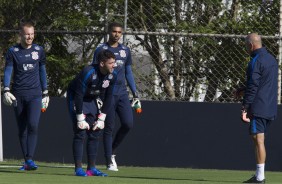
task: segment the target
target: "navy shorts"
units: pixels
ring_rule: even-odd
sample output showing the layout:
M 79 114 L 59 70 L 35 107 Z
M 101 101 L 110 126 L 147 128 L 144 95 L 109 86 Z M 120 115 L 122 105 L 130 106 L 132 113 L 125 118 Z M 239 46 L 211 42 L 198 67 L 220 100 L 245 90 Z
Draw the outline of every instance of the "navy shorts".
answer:
M 271 122 L 272 121 L 264 118 L 257 117 L 253 117 L 251 120 L 249 128 L 249 133 L 252 135 L 260 133 L 266 133 L 269 126 L 270 126 Z

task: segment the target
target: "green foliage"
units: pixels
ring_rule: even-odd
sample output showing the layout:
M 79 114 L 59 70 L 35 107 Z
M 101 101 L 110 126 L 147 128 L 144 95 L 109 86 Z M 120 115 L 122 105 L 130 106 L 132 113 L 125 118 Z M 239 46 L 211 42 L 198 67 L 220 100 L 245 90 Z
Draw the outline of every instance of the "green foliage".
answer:
M 73 0 L 69 1 L 61 0 L 22 0 L 20 1 L 16 0 L 14 1 L 1 1 L 0 6 L 1 10 L 0 15 L 0 21 L 1 29 L 7 30 L 14 29 L 16 33 L 21 18 L 32 19 L 36 24 L 36 30 L 47 31 L 84 31 L 103 30 L 103 21 L 100 16 L 104 13 L 104 0 L 90 1 Z M 66 90 L 68 83 L 81 68 L 92 61 L 93 53 L 98 43 L 101 41 L 102 37 L 97 36 L 76 34 L 70 35 L 57 33 L 57 34 L 45 33 L 37 32 L 36 38 L 34 42 L 45 47 L 47 58 L 47 68 L 49 84 L 49 91 L 51 95 L 58 96 L 62 96 Z M 11 34 L 3 33 L 3 38 L 0 43 L 1 55 L 3 55 L 10 46 L 14 45 L 17 37 L 17 34 Z M 74 41 L 76 49 L 72 49 Z M 4 64 L 4 60 L 0 63 Z M 3 69 L 3 64 L 1 68 Z
M 263 1 L 240 1 L 204 0 L 190 1 L 180 0 L 130 0 L 128 4 L 128 13 L 127 26 L 130 30 L 137 31 L 164 32 L 177 33 L 173 36 L 155 35 L 135 35 L 137 44 L 132 44 L 132 49 L 144 48 L 149 54 L 151 60 L 158 74 L 157 80 L 161 82 L 157 85 L 153 82 L 147 82 L 155 80 L 155 70 L 149 75 L 143 76 L 141 73 L 139 83 L 155 86 L 142 91 L 148 99 L 175 100 L 173 99 L 187 100 L 198 95 L 198 89 L 206 88 L 205 101 L 219 101 L 232 102 L 232 91 L 244 82 L 244 69 L 248 60 L 248 55 L 245 51 L 244 37 L 235 38 L 220 36 L 195 36 L 190 33 L 237 35 L 246 35 L 251 32 L 257 32 L 262 35 L 273 36 L 279 33 L 279 1 L 275 0 L 271 3 L 263 3 Z M 0 4 L 0 29 L 16 31 L 1 33 L 0 51 L 1 70 L 5 61 L 3 55 L 9 47 L 17 41 L 16 33 L 19 21 L 22 17 L 31 18 L 36 22 L 36 29 L 47 32 L 37 32 L 35 42 L 45 47 L 48 58 L 47 69 L 51 95 L 62 96 L 66 89 L 67 83 L 71 80 L 81 67 L 91 62 L 94 50 L 104 37 L 103 33 L 106 22 L 117 21 L 123 24 L 124 18 L 124 0 L 109 0 L 107 6 L 105 0 L 19 0 L 12 1 L 2 0 Z M 277 39 L 263 39 L 265 45 L 274 55 L 278 55 Z M 63 34 L 58 31 L 90 31 L 89 34 Z M 179 37 L 178 33 L 187 33 L 192 35 Z M 100 31 L 101 34 L 92 35 L 91 31 Z M 218 90 L 221 94 L 220 98 L 216 97 Z M 107 7 L 108 15 L 104 15 Z M 159 92 L 154 89 L 158 86 Z M 56 33 L 49 33 L 56 30 Z

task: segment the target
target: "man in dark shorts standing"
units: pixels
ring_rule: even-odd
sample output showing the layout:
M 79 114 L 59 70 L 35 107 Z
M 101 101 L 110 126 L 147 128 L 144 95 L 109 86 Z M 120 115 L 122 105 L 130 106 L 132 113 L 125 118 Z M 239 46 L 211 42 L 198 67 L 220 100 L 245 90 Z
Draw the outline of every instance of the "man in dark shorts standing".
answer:
M 248 63 L 247 74 L 247 78 L 245 92 L 243 101 L 242 112 L 242 117 L 241 117 L 244 122 L 249 123 L 249 131 L 254 143 L 255 148 L 256 162 L 256 172 L 254 176 L 248 180 L 242 183 L 265 183 L 265 175 L 264 171 L 266 156 L 266 151 L 264 142 L 265 138 L 265 134 L 272 120 L 274 120 L 277 114 L 277 104 L 278 82 L 278 64 L 276 60 L 262 45 L 261 37 L 256 33 L 250 33 L 246 38 L 246 46 L 247 50 L 251 57 L 251 61 Z

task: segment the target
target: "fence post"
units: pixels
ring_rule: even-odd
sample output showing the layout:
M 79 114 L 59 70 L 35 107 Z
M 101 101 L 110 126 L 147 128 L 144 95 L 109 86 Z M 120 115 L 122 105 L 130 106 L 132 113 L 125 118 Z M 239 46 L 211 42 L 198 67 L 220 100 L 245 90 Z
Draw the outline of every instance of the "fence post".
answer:
M 128 1 L 126 0 L 124 2 L 124 29 L 123 40 L 123 44 L 126 45 L 126 33 L 127 29 L 126 31 L 127 27 L 127 17 L 128 11 L 127 13 L 128 9 L 127 10 L 128 6 Z
M 0 90 L 0 160 L 2 163 L 3 159 L 3 141 L 2 126 L 2 108 L 1 104 L 2 106 L 1 101 L 1 87 Z
M 279 19 L 279 45 L 278 62 L 279 66 L 278 75 L 278 104 L 281 104 L 281 69 L 280 69 L 282 62 L 282 39 L 281 41 L 282 35 L 282 0 L 280 0 L 280 4 Z

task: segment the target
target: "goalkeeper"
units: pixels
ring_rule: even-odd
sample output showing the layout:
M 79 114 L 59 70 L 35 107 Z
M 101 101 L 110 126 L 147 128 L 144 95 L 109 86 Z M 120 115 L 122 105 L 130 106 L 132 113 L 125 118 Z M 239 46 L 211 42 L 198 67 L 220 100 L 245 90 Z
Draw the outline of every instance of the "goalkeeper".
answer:
M 135 108 L 137 113 L 141 113 L 141 103 L 138 97 L 137 91 L 135 83 L 131 66 L 132 64 L 131 52 L 129 48 L 124 45 L 119 43 L 119 39 L 121 38 L 123 30 L 121 24 L 115 22 L 110 24 L 108 30 L 109 38 L 108 42 L 102 44 L 96 49 L 94 54 L 93 63 L 97 63 L 97 57 L 98 53 L 102 50 L 110 50 L 115 54 L 116 58 L 117 67 L 114 69 L 117 73 L 117 82 L 115 83 L 114 94 L 114 99 L 112 105 L 113 107 L 107 117 L 103 137 L 104 147 L 107 169 L 111 171 L 118 171 L 117 164 L 115 160 L 115 152 L 133 126 L 133 114 L 131 106 Z M 116 114 L 117 113 L 120 119 L 121 125 L 116 134 L 113 141 L 113 131 L 115 126 Z M 126 81 L 129 86 L 133 95 L 133 99 L 131 105 L 128 95 Z
M 87 66 L 73 79 L 69 85 L 67 93 L 67 98 L 68 108 L 71 116 L 73 127 L 74 136 L 73 139 L 73 154 L 75 165 L 75 176 L 106 176 L 108 175 L 96 169 L 95 164 L 99 141 L 99 137 L 104 126 L 104 122 L 111 105 L 113 87 L 116 77 L 114 72 L 115 62 L 115 55 L 110 51 L 104 50 L 99 53 L 98 58 L 99 63 Z M 87 135 L 87 171 L 85 172 L 82 168 L 83 146 Z
M 4 87 L 3 102 L 9 106 L 13 105 L 18 127 L 18 134 L 21 148 L 25 162 L 24 165 L 19 170 L 36 170 L 38 167 L 33 160 L 33 158 L 37 143 L 38 132 L 38 128 L 42 107 L 45 111 L 48 106 L 49 100 L 47 86 L 46 63 L 46 56 L 43 48 L 37 44 L 33 44 L 34 36 L 34 25 L 32 21 L 28 20 L 21 20 L 20 29 L 20 43 L 9 48 L 6 55 L 6 60 L 4 74 Z M 13 82 L 11 92 L 10 89 L 11 78 Z

